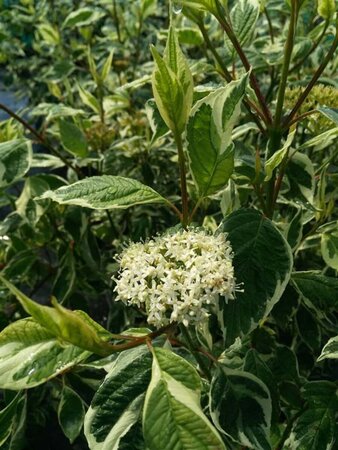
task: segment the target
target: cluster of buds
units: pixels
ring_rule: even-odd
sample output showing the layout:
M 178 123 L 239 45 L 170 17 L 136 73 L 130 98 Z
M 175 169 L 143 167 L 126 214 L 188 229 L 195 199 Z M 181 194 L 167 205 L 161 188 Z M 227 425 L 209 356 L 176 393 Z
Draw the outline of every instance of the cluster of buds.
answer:
M 209 316 L 210 307 L 217 305 L 220 295 L 223 301 L 234 299 L 236 285 L 232 263 L 233 255 L 231 247 L 224 233 L 212 235 L 203 230 L 197 229 L 188 229 L 161 236 L 143 243 L 135 243 L 126 248 L 119 257 L 120 269 L 118 276 L 113 279 L 116 283 L 115 290 L 117 294 L 116 300 L 120 300 L 129 305 L 135 305 L 146 312 L 148 323 L 158 328 L 174 322 L 189 325 L 197 325 L 203 323 Z

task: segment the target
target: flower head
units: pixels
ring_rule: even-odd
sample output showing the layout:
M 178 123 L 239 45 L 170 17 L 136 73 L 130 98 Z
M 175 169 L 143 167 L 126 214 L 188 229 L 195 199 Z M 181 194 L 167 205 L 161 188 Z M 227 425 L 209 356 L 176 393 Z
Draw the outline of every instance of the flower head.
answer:
M 223 232 L 216 235 L 210 235 L 206 231 L 198 229 L 189 229 L 157 237 L 144 243 L 138 243 L 132 244 L 122 252 L 119 258 L 120 266 L 119 276 L 115 278 L 117 295 L 116 300 L 120 300 L 129 305 L 134 305 L 145 310 L 148 317 L 148 323 L 160 327 L 174 322 L 183 323 L 186 327 L 190 324 L 199 324 L 208 318 L 210 305 L 217 305 L 219 294 L 227 300 L 233 299 L 236 286 L 232 261 L 233 256 L 231 247 Z

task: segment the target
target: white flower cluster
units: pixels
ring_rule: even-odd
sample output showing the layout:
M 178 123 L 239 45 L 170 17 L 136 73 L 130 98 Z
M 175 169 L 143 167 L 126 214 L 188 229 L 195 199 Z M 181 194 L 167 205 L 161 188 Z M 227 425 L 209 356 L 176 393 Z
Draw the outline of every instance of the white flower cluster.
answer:
M 158 327 L 164 326 L 173 322 L 182 323 L 186 326 L 203 322 L 209 316 L 207 306 L 217 304 L 219 294 L 227 300 L 233 299 L 236 286 L 232 261 L 233 256 L 230 244 L 223 233 L 214 236 L 200 229 L 189 229 L 158 237 L 145 243 L 138 243 L 132 244 L 122 252 L 119 258 L 120 268 L 119 276 L 115 278 L 117 295 L 116 300 L 120 300 L 129 305 L 134 305 L 145 310 L 148 317 L 148 323 Z

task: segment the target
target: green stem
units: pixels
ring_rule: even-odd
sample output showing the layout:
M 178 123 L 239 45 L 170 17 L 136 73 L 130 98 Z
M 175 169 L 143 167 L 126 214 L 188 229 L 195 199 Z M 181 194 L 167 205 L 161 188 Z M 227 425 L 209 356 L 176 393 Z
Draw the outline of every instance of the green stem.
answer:
M 212 376 L 208 366 L 207 366 L 205 362 L 201 356 L 198 350 L 195 346 L 190 335 L 188 330 L 184 325 L 180 325 L 180 330 L 186 342 L 189 349 L 194 356 L 199 365 L 201 370 L 206 377 L 210 380 L 211 380 Z
M 188 196 L 186 178 L 186 173 L 185 158 L 183 146 L 182 136 L 180 132 L 174 132 L 174 137 L 178 152 L 178 156 L 180 176 L 181 195 L 182 203 L 182 223 L 183 227 L 187 227 L 189 220 L 189 213 Z
M 294 42 L 295 31 L 297 19 L 297 15 L 296 0 L 291 0 L 291 15 L 289 29 L 284 51 L 284 58 L 282 72 L 279 87 L 276 108 L 274 123 L 275 128 L 280 127 L 281 119 L 283 110 L 285 93 L 291 59 Z
M 266 210 L 267 217 L 272 218 L 274 210 L 274 203 L 275 193 L 274 195 L 275 187 L 276 171 L 273 171 L 272 176 L 268 183 L 267 187 Z M 270 138 L 267 151 L 267 160 L 280 148 L 282 136 L 282 132 L 280 130 L 272 129 L 270 132 Z
M 284 128 L 288 128 L 294 117 L 308 96 L 315 84 L 318 80 L 324 71 L 326 67 L 334 55 L 338 46 L 338 19 L 337 17 L 336 26 L 336 33 L 335 38 L 328 53 L 321 64 L 316 71 L 308 85 L 304 91 L 300 96 L 294 107 L 285 121 Z

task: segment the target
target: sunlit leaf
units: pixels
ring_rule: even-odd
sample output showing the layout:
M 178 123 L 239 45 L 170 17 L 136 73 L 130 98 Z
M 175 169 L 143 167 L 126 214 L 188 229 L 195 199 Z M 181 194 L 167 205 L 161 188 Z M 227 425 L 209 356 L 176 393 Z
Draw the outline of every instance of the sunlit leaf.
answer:
M 252 374 L 245 372 L 219 368 L 212 381 L 210 397 L 210 407 L 211 415 L 218 429 L 237 442 L 246 447 L 257 450 L 267 450 L 271 449 L 269 438 L 272 408 L 270 394 L 268 389 L 262 381 Z
M 168 350 L 157 348 L 153 348 L 153 357 L 152 378 L 146 396 L 143 414 L 143 428 L 145 441 L 149 450 L 171 450 L 175 448 L 185 450 L 225 450 L 225 447 L 218 433 L 204 414 L 200 406 L 201 381 L 195 369 L 186 361 Z
M 46 191 L 40 198 L 49 198 L 61 204 L 78 205 L 84 207 L 95 209 L 126 208 L 139 204 L 156 203 L 164 203 L 165 199 L 159 194 L 151 188 L 133 179 L 116 176 L 104 175 L 86 178 L 68 186 L 64 186 L 54 191 Z
M 59 341 L 50 331 L 38 324 L 35 320 L 29 318 L 16 321 L 3 330 L 0 334 L 0 388 L 5 389 L 18 390 L 30 388 L 41 384 L 61 373 L 71 367 L 86 359 L 91 354 L 78 347 Z

